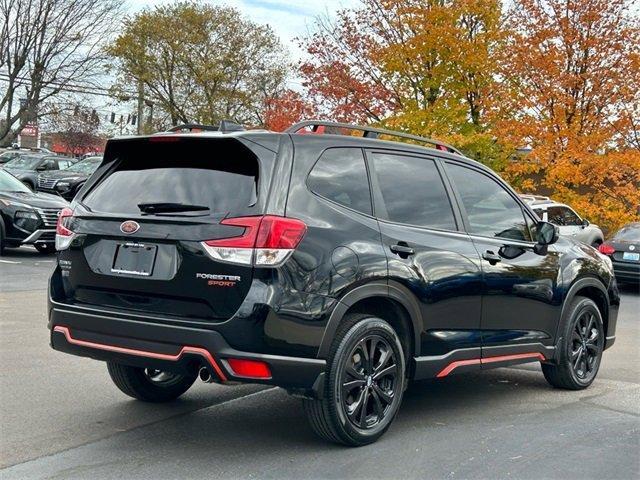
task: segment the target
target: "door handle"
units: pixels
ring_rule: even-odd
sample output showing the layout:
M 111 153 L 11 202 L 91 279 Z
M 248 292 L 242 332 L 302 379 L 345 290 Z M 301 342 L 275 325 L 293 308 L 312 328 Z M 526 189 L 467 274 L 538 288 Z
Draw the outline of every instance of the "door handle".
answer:
M 491 265 L 495 265 L 496 263 L 501 262 L 501 257 L 493 252 L 494 251 L 487 250 L 482 254 L 482 258 L 488 261 Z
M 390 250 L 395 254 L 399 255 L 402 258 L 406 258 L 411 255 L 415 253 L 414 249 L 405 244 L 404 245 L 399 243 L 400 244 L 392 245 L 390 246 Z

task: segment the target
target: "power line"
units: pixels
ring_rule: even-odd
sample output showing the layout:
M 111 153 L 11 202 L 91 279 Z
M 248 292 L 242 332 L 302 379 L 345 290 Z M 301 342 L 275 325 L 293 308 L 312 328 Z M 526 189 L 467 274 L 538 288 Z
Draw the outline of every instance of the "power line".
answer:
M 41 87 L 53 90 L 57 90 L 66 92 L 93 95 L 107 97 L 126 101 L 131 100 L 137 97 L 137 93 L 123 92 L 121 96 L 113 93 L 107 93 L 111 91 L 105 87 L 75 85 L 73 84 L 64 84 L 57 82 L 48 82 L 48 84 Z M 27 77 L 15 77 L 13 80 L 15 84 L 23 86 L 31 86 L 32 82 Z M 12 78 L 7 74 L 0 71 L 0 80 L 9 82 Z

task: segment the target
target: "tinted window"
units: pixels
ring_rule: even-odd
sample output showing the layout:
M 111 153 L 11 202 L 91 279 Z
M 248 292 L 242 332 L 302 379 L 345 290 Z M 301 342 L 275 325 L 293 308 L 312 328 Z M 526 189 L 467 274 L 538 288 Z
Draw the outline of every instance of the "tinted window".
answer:
M 624 227 L 615 234 L 614 238 L 615 240 L 636 241 L 640 241 L 640 224 L 632 224 Z
M 325 151 L 313 168 L 308 178 L 308 186 L 314 193 L 345 206 L 364 213 L 371 214 L 372 212 L 369 184 L 363 155 L 361 150 L 356 148 L 333 148 Z
M 534 211 L 540 220 L 544 220 L 544 210 L 542 209 L 534 209 Z
M 113 213 L 140 213 L 139 204 L 154 203 L 174 203 L 209 207 L 210 213 L 226 213 L 240 211 L 256 203 L 259 167 L 256 157 L 237 146 L 236 142 L 208 141 L 142 144 L 122 154 L 113 172 L 90 191 L 82 202 L 94 211 Z
M 570 209 L 566 207 L 560 206 L 556 206 L 547 208 L 548 216 L 548 221 L 556 225 L 561 226 L 571 226 L 580 225 L 583 223 L 578 216 Z
M 487 176 L 471 169 L 448 163 L 447 169 L 460 195 L 469 220 L 470 228 L 470 233 L 491 237 L 495 236 L 519 240 L 531 241 L 531 237 L 525 222 L 525 218 L 521 207 L 501 185 Z
M 373 153 L 371 157 L 373 166 L 383 201 L 380 211 L 376 210 L 378 216 L 394 222 L 450 230 L 456 230 L 456 225 L 452 209 L 443 183 L 434 161 L 429 159 L 391 154 Z
M 87 159 L 82 161 L 81 161 L 66 168 L 67 171 L 72 172 L 76 172 L 90 174 L 94 172 L 100 164 L 102 160 L 101 158 L 91 157 Z
M 57 162 L 54 160 L 48 159 L 44 159 L 37 168 L 39 168 L 45 170 L 56 170 L 58 169 Z

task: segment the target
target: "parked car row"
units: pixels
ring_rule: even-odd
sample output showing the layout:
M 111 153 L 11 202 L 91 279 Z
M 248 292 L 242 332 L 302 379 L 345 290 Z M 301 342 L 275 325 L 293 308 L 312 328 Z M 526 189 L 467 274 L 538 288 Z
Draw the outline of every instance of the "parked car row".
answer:
M 76 163 L 70 158 L 26 150 L 10 150 L 1 155 L 18 153 L 0 168 L 0 255 L 6 247 L 18 247 L 22 245 L 33 245 L 41 253 L 52 253 L 55 249 L 55 228 L 59 213 L 75 195 L 89 177 L 100 164 L 102 157 L 89 157 Z
M 602 230 L 596 225 L 592 224 L 586 219 L 581 218 L 570 206 L 554 201 L 548 197 L 544 196 L 530 195 L 520 195 L 529 204 L 536 214 L 541 220 L 550 222 L 558 226 L 560 235 L 572 237 L 597 249 L 604 241 L 604 236 Z
M 68 202 L 59 196 L 40 192 L 35 192 L 6 170 L 0 170 L 0 256 L 3 252 L 5 247 L 17 247 L 23 245 L 34 245 L 37 250 L 43 253 L 52 253 L 55 248 L 55 232 L 57 219 L 61 210 L 68 206 Z
M 546 196 L 532 195 L 520 195 L 529 205 L 541 220 L 550 222 L 558 226 L 560 235 L 570 237 L 592 246 L 611 259 L 618 283 L 631 283 L 636 285 L 640 283 L 640 221 L 626 225 L 614 234 L 609 240 L 605 242 L 603 232 L 597 225 L 591 224 L 588 220 L 583 218 L 569 206 L 555 201 Z

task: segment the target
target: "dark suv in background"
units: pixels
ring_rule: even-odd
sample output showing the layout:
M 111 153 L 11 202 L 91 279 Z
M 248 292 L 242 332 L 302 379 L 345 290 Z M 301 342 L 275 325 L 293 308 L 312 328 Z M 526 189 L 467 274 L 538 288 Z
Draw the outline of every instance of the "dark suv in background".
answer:
M 112 380 L 125 394 L 148 402 L 171 401 L 185 392 L 197 378 L 220 383 L 252 382 L 279 386 L 300 397 L 313 430 L 325 439 L 354 446 L 373 442 L 387 430 L 398 410 L 408 381 L 528 362 L 540 362 L 545 378 L 555 387 L 577 390 L 591 385 L 597 373 L 604 350 L 614 344 L 619 298 L 610 260 L 589 246 L 559 237 L 556 226 L 542 221 L 494 172 L 438 141 L 366 127 L 311 121 L 292 126 L 287 132 L 241 131 L 225 125 L 213 132 L 166 134 L 110 140 L 102 163 L 60 218 L 57 229 L 58 264 L 50 280 L 49 319 L 52 345 L 56 350 L 106 361 Z M 399 136 L 428 147 L 383 140 Z
M 65 169 L 73 164 L 72 159 L 53 155 L 46 155 L 38 154 L 36 155 L 26 155 L 18 157 L 6 163 L 3 168 L 10 172 L 32 190 L 36 189 L 38 175 L 42 172 L 51 171 L 57 171 Z
M 95 171 L 102 161 L 102 157 L 98 156 L 92 156 L 84 159 L 62 170 L 55 170 L 43 172 L 38 175 L 36 185 L 36 189 L 40 191 L 57 194 L 67 200 L 71 200 L 84 184 L 91 174 Z

